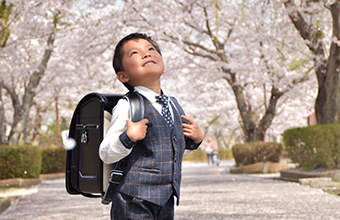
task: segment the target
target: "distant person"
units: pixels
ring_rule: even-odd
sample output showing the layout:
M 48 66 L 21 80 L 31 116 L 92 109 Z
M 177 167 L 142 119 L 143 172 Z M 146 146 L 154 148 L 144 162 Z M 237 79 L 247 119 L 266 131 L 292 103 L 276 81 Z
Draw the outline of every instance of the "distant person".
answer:
M 213 159 L 213 164 L 217 166 L 219 166 L 220 162 L 220 159 L 218 155 L 217 156 L 217 151 L 214 151 L 213 154 L 212 161 Z
M 130 119 L 130 108 L 127 99 L 120 99 L 113 112 L 109 128 L 100 146 L 100 158 L 107 164 L 114 163 L 127 157 L 124 175 L 118 186 L 113 198 L 111 210 L 111 220 L 140 219 L 174 220 L 174 197 L 177 197 L 177 205 L 179 204 L 182 163 L 182 158 L 185 150 L 194 150 L 198 148 L 204 137 L 203 131 L 191 118 L 179 114 L 169 97 L 162 89 L 160 78 L 165 71 L 164 65 L 159 47 L 148 35 L 139 33 L 133 33 L 122 39 L 117 45 L 114 53 L 113 64 L 118 80 L 124 84 L 128 89 L 140 94 L 144 103 L 144 119 L 133 124 Z M 188 123 L 181 123 L 184 118 Z
M 209 166 L 211 162 L 212 165 L 213 163 L 213 154 L 214 150 L 213 143 L 212 143 L 210 138 L 209 137 L 206 143 L 205 150 L 205 151 L 207 155 L 207 160 Z

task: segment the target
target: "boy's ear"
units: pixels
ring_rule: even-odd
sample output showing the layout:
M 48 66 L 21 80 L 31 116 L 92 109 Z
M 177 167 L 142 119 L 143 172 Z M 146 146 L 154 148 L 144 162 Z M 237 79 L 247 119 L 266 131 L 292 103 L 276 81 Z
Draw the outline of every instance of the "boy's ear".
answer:
M 117 78 L 120 82 L 125 83 L 129 81 L 129 79 L 123 71 L 121 71 L 117 73 Z

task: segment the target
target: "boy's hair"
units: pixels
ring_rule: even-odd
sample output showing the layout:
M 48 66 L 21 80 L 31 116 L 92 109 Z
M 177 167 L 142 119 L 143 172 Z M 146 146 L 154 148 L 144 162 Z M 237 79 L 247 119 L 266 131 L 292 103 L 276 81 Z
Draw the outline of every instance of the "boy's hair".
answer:
M 143 33 L 133 33 L 129 35 L 120 40 L 116 46 L 113 57 L 113 62 L 112 60 L 113 67 L 117 75 L 118 71 L 119 72 L 124 70 L 122 63 L 123 53 L 123 47 L 128 41 L 133 40 L 137 40 L 142 39 L 146 40 L 151 43 L 154 48 L 155 46 L 156 51 L 162 56 L 159 45 L 153 40 L 152 41 L 151 37 Z M 134 89 L 129 85 L 126 83 L 123 84 L 130 90 Z

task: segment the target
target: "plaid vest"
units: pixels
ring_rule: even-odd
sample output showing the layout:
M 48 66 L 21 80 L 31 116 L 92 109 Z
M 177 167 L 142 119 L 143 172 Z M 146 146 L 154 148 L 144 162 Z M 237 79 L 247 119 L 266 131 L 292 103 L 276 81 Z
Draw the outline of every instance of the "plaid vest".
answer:
M 174 115 L 174 125 L 172 129 L 165 120 L 146 98 L 144 98 L 144 117 L 148 119 L 150 124 L 145 139 L 137 143 L 128 157 L 124 177 L 117 189 L 122 193 L 148 201 L 163 207 L 173 193 L 177 198 L 177 205 L 179 204 L 181 176 L 181 169 L 182 159 L 185 148 L 185 140 L 183 132 L 181 118 L 175 107 L 171 103 Z

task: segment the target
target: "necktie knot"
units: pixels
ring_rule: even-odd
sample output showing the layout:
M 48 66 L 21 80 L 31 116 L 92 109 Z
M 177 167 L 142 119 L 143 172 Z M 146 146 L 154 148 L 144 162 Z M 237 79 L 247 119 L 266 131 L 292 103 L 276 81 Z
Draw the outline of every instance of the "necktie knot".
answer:
M 168 104 L 168 96 L 164 95 L 160 95 L 156 96 L 157 103 L 158 102 L 163 105 L 163 106 Z

